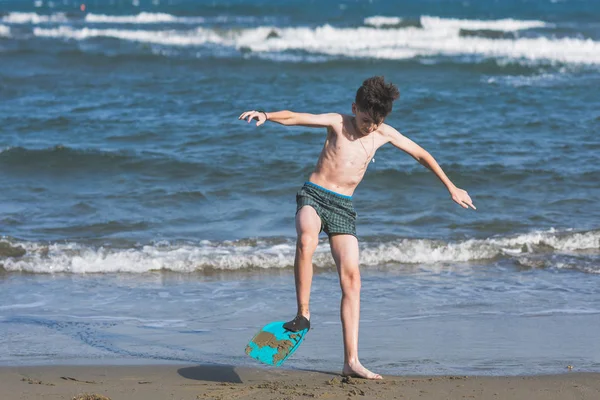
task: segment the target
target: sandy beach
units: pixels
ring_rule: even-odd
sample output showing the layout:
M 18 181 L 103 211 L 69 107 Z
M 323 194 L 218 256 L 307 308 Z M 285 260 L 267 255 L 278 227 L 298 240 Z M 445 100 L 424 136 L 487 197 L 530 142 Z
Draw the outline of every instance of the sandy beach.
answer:
M 129 399 L 133 400 L 174 399 L 258 399 L 262 400 L 315 398 L 320 399 L 475 399 L 561 399 L 600 399 L 600 374 L 571 372 L 559 375 L 502 377 L 440 376 L 385 376 L 384 381 L 369 381 L 342 377 L 336 373 L 323 371 L 302 371 L 278 369 L 240 368 L 229 366 L 196 366 L 169 365 L 165 366 L 62 366 L 0 367 L 0 399 L 5 400 L 44 399 Z

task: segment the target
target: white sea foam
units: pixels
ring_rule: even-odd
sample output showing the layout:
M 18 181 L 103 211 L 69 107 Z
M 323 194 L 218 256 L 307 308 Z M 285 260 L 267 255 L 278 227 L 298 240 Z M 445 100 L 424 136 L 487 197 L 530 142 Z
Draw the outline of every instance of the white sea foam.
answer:
M 442 18 L 431 16 L 423 16 L 419 19 L 424 29 L 435 30 L 448 30 L 457 31 L 461 29 L 476 30 L 516 31 L 543 27 L 550 25 L 544 21 L 534 20 L 517 20 L 511 19 L 489 20 L 477 20 Z
M 11 33 L 10 34 L 10 29 L 9 27 L 4 25 L 0 25 L 0 37 L 10 37 Z
M 557 72 L 551 73 L 543 73 L 538 75 L 526 76 L 491 76 L 482 78 L 483 82 L 494 85 L 505 85 L 519 88 L 520 87 L 534 86 L 535 87 L 550 87 L 563 84 L 566 80 L 570 79 L 570 76 L 564 73 L 568 70 L 565 68 L 560 68 Z
M 385 26 L 392 26 L 400 24 L 402 22 L 402 18 L 398 17 L 378 16 L 371 16 L 373 17 L 368 17 L 364 19 L 364 24 L 367 25 L 377 27 L 377 28 Z
M 113 15 L 95 14 L 91 13 L 86 15 L 85 20 L 86 22 L 95 23 L 105 23 L 128 24 L 144 24 L 167 23 L 203 23 L 206 19 L 202 17 L 177 17 L 173 15 L 164 13 L 155 13 L 141 12 L 140 14 L 134 15 L 123 15 L 121 16 Z
M 307 63 L 322 63 L 331 60 L 331 56 L 320 55 L 292 54 L 288 53 L 272 52 L 256 52 L 244 55 L 249 58 L 256 58 L 260 59 L 273 61 L 277 62 L 300 63 L 300 62 Z
M 367 248 L 362 251 L 361 256 L 364 263 L 375 265 L 388 262 L 414 263 L 463 262 L 488 259 L 500 256 L 518 257 L 524 254 L 535 253 L 535 246 L 543 246 L 552 248 L 555 253 L 561 253 L 582 250 L 600 249 L 600 232 L 596 231 L 577 233 L 559 234 L 553 230 L 545 232 L 533 232 L 512 237 L 498 238 L 491 238 L 483 240 L 472 239 L 460 242 L 448 242 L 412 239 L 404 239 L 394 243 L 380 245 L 376 248 Z M 600 269 L 596 272 L 600 273 Z
M 24 271 L 38 273 L 116 273 L 120 272 L 141 273 L 156 270 L 169 270 L 179 272 L 201 271 L 206 269 L 229 271 L 251 268 L 276 269 L 293 266 L 295 246 L 292 240 L 275 244 L 266 240 L 252 243 L 234 242 L 213 242 L 205 241 L 195 244 L 177 244 L 161 243 L 128 249 L 95 248 L 75 243 L 65 243 L 46 245 L 30 242 L 12 243 L 25 248 L 26 254 L 22 257 L 3 260 L 4 268 L 9 271 Z M 518 258 L 524 256 L 570 254 L 577 251 L 600 251 L 600 231 L 579 232 L 557 232 L 552 231 L 534 232 L 516 236 L 448 242 L 423 239 L 402 239 L 380 243 L 363 244 L 361 250 L 362 265 L 373 266 L 388 264 L 417 264 L 426 265 L 474 261 L 483 261 L 499 257 Z M 335 266 L 327 245 L 324 241 L 317 249 L 313 262 L 318 266 L 328 268 Z M 600 273 L 600 269 L 587 262 L 581 270 L 590 273 Z M 559 262 L 555 267 L 562 268 Z M 551 266 L 555 266 L 549 258 Z
M 158 31 L 140 30 L 73 28 L 66 26 L 48 29 L 36 27 L 33 32 L 37 36 L 83 40 L 93 37 L 110 37 L 125 40 L 175 46 L 200 46 L 209 44 L 241 49 L 248 49 L 254 52 L 269 52 L 302 51 L 308 53 L 342 57 L 386 59 L 398 60 L 424 56 L 471 56 L 515 60 L 526 62 L 555 62 L 600 65 L 600 42 L 589 39 L 562 38 L 558 39 L 543 37 L 533 38 L 499 39 L 472 37 L 461 37 L 452 19 L 440 28 L 438 23 L 431 23 L 424 29 L 412 27 L 383 30 L 370 27 L 348 28 L 338 28 L 328 25 L 315 28 L 302 27 L 284 28 L 264 27 L 220 31 L 202 27 L 192 30 L 162 30 Z M 513 25 L 503 22 L 507 29 Z
M 448 30 L 459 31 L 460 29 L 479 30 L 516 31 L 550 26 L 546 22 L 538 20 L 520 20 L 510 19 L 488 20 L 475 20 L 463 19 L 443 18 L 432 16 L 420 16 L 420 22 L 424 29 L 435 30 Z M 403 19 L 399 17 L 381 16 L 372 16 L 364 19 L 364 24 L 378 28 L 388 26 L 395 26 L 401 23 Z
M 142 13 L 131 15 L 117 15 L 97 14 L 91 13 L 85 14 L 84 21 L 88 23 L 99 24 L 157 24 L 161 23 L 178 24 L 228 23 L 236 23 L 243 24 L 261 22 L 269 22 L 277 19 L 271 16 L 256 17 L 254 16 L 247 16 L 223 15 L 210 17 L 194 16 L 178 16 L 166 13 L 162 13 L 140 12 Z M 43 14 L 24 12 L 10 12 L 1 19 L 2 22 L 16 24 L 67 23 L 70 21 L 65 13 Z
M 12 12 L 2 18 L 2 21 L 6 23 L 19 24 L 29 24 L 52 23 L 63 23 L 69 21 L 64 13 L 55 13 L 50 15 L 46 15 L 34 13 L 20 12 Z
M 121 272 L 140 273 L 155 270 L 169 270 L 181 272 L 190 272 L 209 268 L 221 270 L 235 270 L 252 267 L 267 268 L 282 268 L 293 264 L 293 247 L 289 245 L 270 246 L 258 244 L 258 246 L 238 246 L 225 243 L 202 242 L 197 245 L 176 245 L 162 244 L 134 249 L 120 249 L 92 248 L 75 243 L 55 244 L 44 246 L 34 243 L 21 243 L 28 253 L 20 259 L 9 259 L 4 262 L 4 269 L 12 271 L 25 271 L 39 273 L 58 273 L 62 272 L 79 273 L 112 273 Z
M 48 304 L 44 301 L 39 301 L 35 302 L 22 304 L 16 304 L 0 305 L 0 310 L 10 310 L 19 309 L 36 308 Z
M 165 30 L 159 31 L 135 30 L 109 29 L 94 29 L 90 28 L 76 29 L 66 26 L 50 29 L 36 28 L 33 31 L 36 36 L 47 37 L 59 37 L 79 40 L 83 40 L 96 37 L 107 37 L 138 42 L 177 46 L 199 46 L 207 43 L 226 44 L 225 39 L 212 30 L 204 29 L 200 29 L 188 31 Z

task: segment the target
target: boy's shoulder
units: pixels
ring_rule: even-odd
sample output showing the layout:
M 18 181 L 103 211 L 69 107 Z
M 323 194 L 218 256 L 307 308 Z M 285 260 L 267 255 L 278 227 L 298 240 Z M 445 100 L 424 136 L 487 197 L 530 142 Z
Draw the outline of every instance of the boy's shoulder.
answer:
M 400 134 L 394 127 L 385 123 L 383 123 L 379 126 L 378 130 L 382 135 L 390 138 Z
M 328 113 L 326 114 L 330 122 L 330 127 L 335 128 L 341 129 L 349 120 L 351 117 L 350 115 L 339 113 L 334 112 L 332 113 Z
M 327 118 L 332 126 L 336 124 L 341 124 L 345 122 L 348 116 L 347 115 L 335 112 L 327 112 L 319 115 L 322 117 Z
M 378 127 L 377 131 L 379 134 L 383 144 L 397 141 L 402 136 L 400 132 L 390 125 L 386 124 L 387 123 L 383 123 Z

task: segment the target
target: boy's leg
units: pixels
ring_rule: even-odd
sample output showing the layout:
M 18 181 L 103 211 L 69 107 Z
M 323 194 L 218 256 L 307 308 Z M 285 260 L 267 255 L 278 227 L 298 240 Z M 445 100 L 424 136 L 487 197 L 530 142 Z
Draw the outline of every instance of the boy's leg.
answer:
M 296 223 L 297 239 L 294 269 L 297 303 L 298 308 L 297 313 L 298 316 L 302 315 L 308 319 L 310 319 L 309 303 L 313 272 L 312 258 L 318 244 L 318 239 L 321 228 L 321 220 L 314 208 L 310 206 L 304 206 L 296 213 Z
M 380 375 L 372 372 L 363 367 L 358 358 L 358 340 L 360 309 L 360 295 L 361 283 L 359 267 L 359 252 L 358 241 L 355 236 L 347 234 L 331 234 L 330 239 L 331 251 L 336 264 L 340 279 L 340 285 L 342 290 L 341 311 L 341 318 L 343 331 L 344 349 L 344 365 L 342 375 L 356 376 L 369 379 L 383 379 Z

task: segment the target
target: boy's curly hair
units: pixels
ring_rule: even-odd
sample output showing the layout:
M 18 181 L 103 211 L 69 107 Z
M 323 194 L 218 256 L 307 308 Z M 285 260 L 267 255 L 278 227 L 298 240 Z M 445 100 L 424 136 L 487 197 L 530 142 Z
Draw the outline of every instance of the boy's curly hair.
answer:
M 381 123 L 384 119 L 392 110 L 392 105 L 394 100 L 398 99 L 400 94 L 398 89 L 393 83 L 386 83 L 383 76 L 377 76 L 366 79 L 363 83 L 361 87 L 357 90 L 356 95 L 355 102 L 360 111 L 368 113 L 377 123 Z

